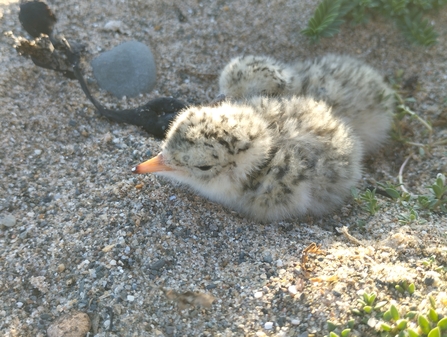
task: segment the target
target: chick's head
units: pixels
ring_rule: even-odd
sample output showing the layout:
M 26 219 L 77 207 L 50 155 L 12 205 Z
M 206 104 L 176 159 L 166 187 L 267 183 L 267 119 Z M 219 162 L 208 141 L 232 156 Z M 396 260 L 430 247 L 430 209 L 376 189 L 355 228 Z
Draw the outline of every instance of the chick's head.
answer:
M 189 185 L 205 194 L 220 194 L 232 185 L 237 185 L 266 160 L 271 143 L 267 124 L 255 114 L 251 107 L 240 105 L 235 106 L 229 103 L 224 103 L 217 107 L 192 107 L 186 110 L 176 118 L 167 134 L 162 150 L 158 156 L 134 168 L 133 173 L 147 173 L 154 172 Z

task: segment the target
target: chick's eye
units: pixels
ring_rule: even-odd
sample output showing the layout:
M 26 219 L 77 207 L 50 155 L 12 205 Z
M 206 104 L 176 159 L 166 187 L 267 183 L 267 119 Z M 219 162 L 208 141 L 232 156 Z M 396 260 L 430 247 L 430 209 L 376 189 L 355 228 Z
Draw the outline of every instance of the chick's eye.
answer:
M 206 171 L 211 169 L 213 167 L 211 166 L 198 166 L 196 167 L 203 171 Z

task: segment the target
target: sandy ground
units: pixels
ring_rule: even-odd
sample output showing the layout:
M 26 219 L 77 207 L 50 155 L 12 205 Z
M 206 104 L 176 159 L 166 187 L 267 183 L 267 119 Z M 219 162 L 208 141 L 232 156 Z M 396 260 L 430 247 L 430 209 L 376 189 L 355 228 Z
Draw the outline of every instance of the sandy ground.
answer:
M 77 83 L 54 72 L 41 69 L 17 54 L 5 32 L 26 36 L 18 21 L 18 2 L 0 1 L 0 124 L 0 216 L 12 215 L 17 221 L 14 226 L 0 229 L 0 336 L 44 336 L 49 325 L 57 318 L 74 310 L 86 312 L 94 323 L 89 336 L 322 336 L 328 334 L 327 320 L 343 325 L 353 316 L 350 310 L 363 292 L 376 292 L 380 300 L 396 303 L 403 313 L 411 309 L 427 313 L 429 294 L 437 300 L 439 314 L 447 315 L 447 285 L 445 272 L 436 268 L 447 264 L 445 214 L 421 211 L 420 216 L 428 222 L 403 224 L 398 221 L 398 216 L 409 212 L 408 208 L 379 195 L 380 210 L 372 217 L 351 199 L 339 212 L 322 219 L 294 220 L 261 225 L 243 218 L 180 187 L 153 176 L 134 176 L 129 172 L 132 166 L 158 152 L 161 144 L 138 127 L 111 122 L 98 116 Z M 315 9 L 317 1 L 276 0 L 208 1 L 56 1 L 48 2 L 58 18 L 56 29 L 70 40 L 83 43 L 87 46 L 83 67 L 92 90 L 101 102 L 111 108 L 137 106 L 159 96 L 172 96 L 193 104 L 208 103 L 218 94 L 217 75 L 232 57 L 245 54 L 265 54 L 286 62 L 301 58 L 310 58 L 330 52 L 348 54 L 364 60 L 391 79 L 402 69 L 404 80 L 418 75 L 418 86 L 407 95 L 415 98 L 412 109 L 435 125 L 432 141 L 446 138 L 447 56 L 447 11 L 433 18 L 440 36 L 437 46 L 425 48 L 410 45 L 390 22 L 378 20 L 365 27 L 345 25 L 336 37 L 311 45 L 300 33 Z M 133 38 L 151 46 L 157 61 L 158 79 L 154 92 L 131 100 L 119 100 L 97 88 L 88 63 L 101 52 Z M 417 148 L 391 140 L 385 148 L 365 162 L 364 180 L 358 183 L 359 190 L 377 182 L 397 182 L 398 171 L 406 157 L 412 156 L 404 171 L 404 184 L 412 193 L 428 193 L 426 186 L 433 183 L 438 173 L 447 173 L 447 147 L 435 147 L 421 156 Z M 407 121 L 405 133 L 412 142 L 425 143 L 431 141 L 418 121 Z M 182 309 L 182 295 L 198 292 L 197 300 L 215 298 L 211 307 L 196 305 Z M 312 243 L 320 245 L 325 254 L 310 254 L 307 273 L 301 264 L 302 250 Z M 405 280 L 415 283 L 416 293 L 406 298 L 394 289 L 395 284 Z M 356 336 L 375 336 L 374 328 L 357 320 L 354 330 Z M 125 32 L 104 31 L 103 27 L 109 20 L 122 20 Z M 180 296 L 166 296 L 159 287 L 177 292 Z M 355 240 L 338 232 L 345 225 Z M 425 265 L 420 262 L 433 256 L 434 263 Z

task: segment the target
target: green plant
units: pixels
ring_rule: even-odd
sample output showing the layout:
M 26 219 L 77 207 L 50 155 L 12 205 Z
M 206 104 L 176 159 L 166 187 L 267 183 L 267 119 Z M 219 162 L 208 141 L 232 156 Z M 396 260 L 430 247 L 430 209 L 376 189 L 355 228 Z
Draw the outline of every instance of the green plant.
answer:
M 366 325 L 373 330 L 373 326 L 369 324 L 371 319 L 375 320 L 374 326 L 376 330 L 374 334 L 372 331 L 368 332 L 368 336 L 375 334 L 382 337 L 447 337 L 447 317 L 438 314 L 435 299 L 431 296 L 428 297 L 430 305 L 425 315 L 415 311 L 409 311 L 405 313 L 404 309 L 399 307 L 397 303 L 391 304 L 387 310 L 383 311 L 387 301 L 381 301 L 376 304 L 377 296 L 373 291 L 372 293 L 364 292 L 358 300 L 358 304 L 356 308 L 350 309 L 356 317 L 343 324 L 337 324 L 330 321 L 327 322 L 327 327 L 329 334 L 324 337 L 349 337 L 355 325 Z M 400 292 L 407 292 L 413 294 L 415 290 L 414 284 L 405 281 L 398 284 L 396 287 Z
M 362 204 L 362 208 L 367 211 L 372 215 L 376 214 L 376 213 L 379 209 L 378 201 L 376 197 L 376 189 L 371 190 L 367 189 L 365 192 L 361 193 L 354 187 L 352 188 L 351 189 L 351 193 L 354 198 L 354 200 L 361 204 Z
M 418 196 L 418 201 L 420 205 L 424 208 L 431 210 L 437 210 L 438 208 L 442 211 L 447 212 L 447 191 L 446 178 L 444 174 L 438 173 L 435 183 L 431 185 L 427 186 L 431 193 L 427 195 L 422 195 Z
M 421 225 L 427 223 L 427 220 L 423 219 L 422 220 L 419 216 L 419 213 L 412 207 L 410 207 L 410 212 L 408 213 L 402 214 L 398 214 L 397 217 L 399 222 L 403 224 L 408 224 L 412 223 L 421 224 Z
M 420 45 L 429 46 L 436 43 L 438 35 L 428 21 L 423 15 L 438 9 L 447 4 L 447 0 L 322 0 L 318 6 L 306 29 L 302 30 L 303 34 L 309 37 L 314 41 L 318 41 L 322 37 L 329 37 L 338 33 L 340 27 L 346 20 L 350 21 L 354 24 L 367 23 L 374 16 L 383 16 L 391 19 L 409 40 Z
M 395 286 L 395 289 L 401 293 L 404 294 L 406 291 L 409 295 L 413 295 L 413 294 L 415 290 L 415 286 L 414 283 L 408 283 L 408 281 L 403 281 L 401 282 Z

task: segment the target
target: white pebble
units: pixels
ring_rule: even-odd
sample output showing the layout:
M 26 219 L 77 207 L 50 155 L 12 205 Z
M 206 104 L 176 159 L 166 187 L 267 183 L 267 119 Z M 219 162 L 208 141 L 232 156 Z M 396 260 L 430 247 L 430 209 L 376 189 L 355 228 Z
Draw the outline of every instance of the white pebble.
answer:
M 291 322 L 292 325 L 299 325 L 301 323 L 299 319 L 292 319 Z
M 288 290 L 291 295 L 296 295 L 298 291 L 297 290 L 296 286 L 294 285 L 292 285 L 288 287 Z
M 169 199 L 171 201 L 176 199 L 176 196 L 174 195 L 172 196 L 170 196 Z
M 34 152 L 35 155 L 39 156 L 42 152 L 42 150 L 40 149 L 35 149 Z
M 133 302 L 135 299 L 136 298 L 132 295 L 128 295 L 127 298 L 127 299 L 129 302 Z
M 23 302 L 17 302 L 16 304 L 18 308 L 22 308 L 23 306 Z
M 263 296 L 263 292 L 259 291 L 260 292 L 255 292 L 254 294 L 254 298 L 258 299 L 262 297 Z
M 273 327 L 273 322 L 266 322 L 264 326 L 265 329 L 267 330 L 271 330 Z
M 372 327 L 373 328 L 377 325 L 378 321 L 373 317 L 371 317 L 367 322 L 368 326 Z
M 116 260 L 113 259 L 110 261 L 110 265 L 115 266 L 117 264 Z
M 282 260 L 277 260 L 276 262 L 276 266 L 279 267 L 279 268 L 284 266 L 284 264 Z

